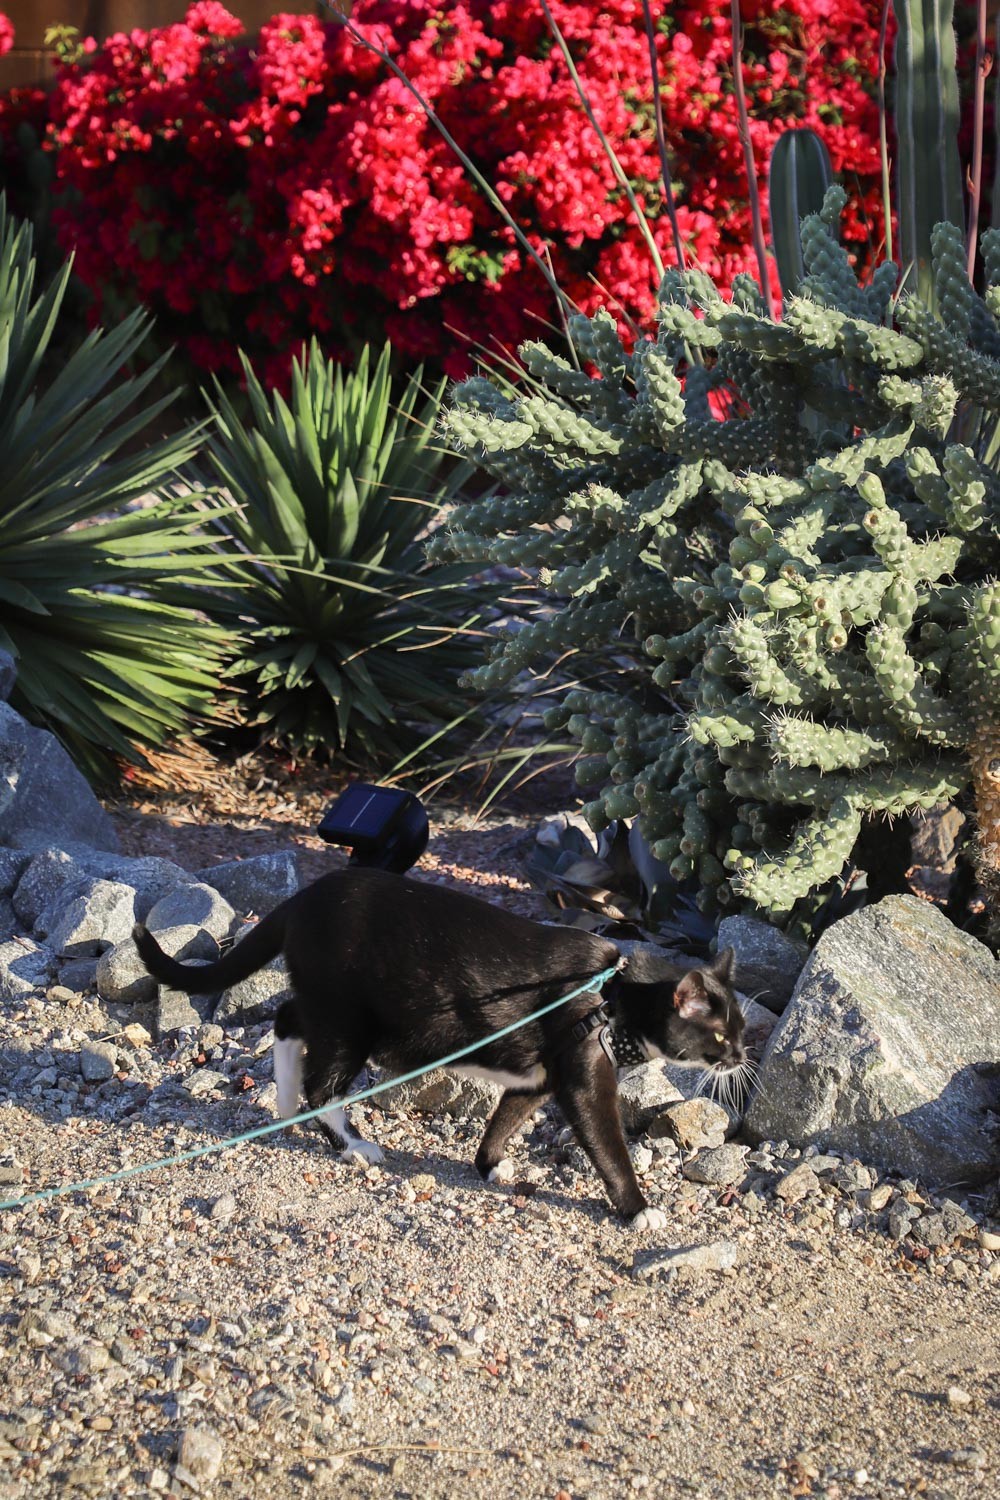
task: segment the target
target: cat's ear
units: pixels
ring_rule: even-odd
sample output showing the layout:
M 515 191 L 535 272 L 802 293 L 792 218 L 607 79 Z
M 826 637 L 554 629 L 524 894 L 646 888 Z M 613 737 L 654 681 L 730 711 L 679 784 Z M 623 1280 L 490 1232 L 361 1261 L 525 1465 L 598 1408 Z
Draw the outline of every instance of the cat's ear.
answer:
M 707 988 L 702 973 L 697 970 L 692 970 L 677 983 L 674 990 L 674 1006 L 681 1018 L 689 1020 L 700 1019 L 709 1015 L 712 1008 Z
M 735 949 L 730 946 L 720 951 L 711 965 L 712 972 L 720 982 L 726 985 L 731 985 L 735 967 Z

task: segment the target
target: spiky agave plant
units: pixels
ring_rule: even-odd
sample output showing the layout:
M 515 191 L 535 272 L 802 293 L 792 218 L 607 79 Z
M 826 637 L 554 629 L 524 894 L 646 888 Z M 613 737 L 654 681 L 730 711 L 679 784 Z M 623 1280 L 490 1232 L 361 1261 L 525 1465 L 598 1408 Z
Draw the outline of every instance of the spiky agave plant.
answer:
M 292 365 L 290 397 L 267 393 L 243 356 L 249 419 L 244 422 L 220 387 L 212 403 L 216 423 L 205 448 L 216 480 L 233 496 L 237 507 L 223 522 L 230 575 L 240 584 L 231 601 L 244 623 L 246 644 L 230 669 L 249 689 L 257 722 L 270 737 L 309 751 L 318 746 L 353 749 L 380 760 L 396 755 L 415 739 L 471 715 L 469 700 L 456 689 L 457 676 L 475 660 L 486 595 L 469 587 L 467 566 L 432 566 L 424 560 L 421 539 L 451 500 L 466 471 L 449 460 L 433 439 L 442 386 L 424 392 L 419 371 L 393 394 L 388 344 L 371 367 L 367 347 L 352 372 L 324 359 L 315 340 Z
M 151 323 L 137 312 L 109 331 L 95 330 L 66 359 L 56 376 L 44 384 L 38 374 L 58 323 L 71 267 L 68 261 L 46 289 L 38 293 L 30 227 L 14 221 L 0 198 L 0 642 L 17 660 L 18 676 L 11 703 L 26 717 L 53 730 L 92 774 L 107 770 L 113 753 L 133 758 L 142 745 L 161 745 L 210 713 L 229 637 L 225 629 L 205 618 L 202 579 L 215 564 L 203 502 L 189 493 L 163 493 L 198 446 L 198 430 L 189 429 L 139 448 L 131 445 L 155 425 L 173 396 L 145 405 L 142 399 L 162 368 L 162 362 L 133 377 L 120 373 L 143 343 Z

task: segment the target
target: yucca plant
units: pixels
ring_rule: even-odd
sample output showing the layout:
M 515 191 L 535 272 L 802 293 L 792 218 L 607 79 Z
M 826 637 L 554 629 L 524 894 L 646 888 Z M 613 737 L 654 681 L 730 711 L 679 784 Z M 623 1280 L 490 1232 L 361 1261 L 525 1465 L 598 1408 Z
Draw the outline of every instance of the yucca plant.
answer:
M 203 503 L 189 493 L 161 495 L 198 446 L 194 429 L 136 447 L 141 436 L 156 425 L 171 396 L 143 406 L 143 396 L 160 371 L 160 363 L 135 376 L 121 374 L 146 337 L 150 320 L 136 312 L 111 331 L 95 330 L 65 360 L 58 374 L 43 385 L 38 372 L 57 328 L 71 267 L 68 261 L 47 288 L 37 294 L 31 228 L 12 219 L 0 195 L 0 646 L 17 658 L 18 676 L 11 703 L 26 717 L 55 731 L 89 772 L 105 770 L 113 752 L 133 759 L 142 745 L 160 745 L 209 712 L 224 658 L 225 630 L 205 619 L 199 579 L 214 562 Z
M 216 423 L 205 450 L 217 481 L 237 503 L 222 525 L 232 576 L 241 586 L 233 596 L 248 642 L 229 670 L 247 686 L 257 722 L 270 737 L 302 750 L 346 748 L 378 760 L 397 755 L 419 734 L 434 733 L 470 714 L 468 698 L 456 691 L 457 676 L 476 659 L 485 600 L 481 590 L 469 591 L 467 566 L 431 566 L 424 560 L 421 538 L 451 500 L 465 471 L 447 460 L 432 439 L 443 386 L 423 392 L 419 370 L 394 397 L 387 345 L 372 368 L 367 347 L 352 372 L 326 360 L 314 340 L 292 367 L 290 397 L 267 393 L 243 355 L 249 418 L 245 423 L 220 386 L 211 402 Z

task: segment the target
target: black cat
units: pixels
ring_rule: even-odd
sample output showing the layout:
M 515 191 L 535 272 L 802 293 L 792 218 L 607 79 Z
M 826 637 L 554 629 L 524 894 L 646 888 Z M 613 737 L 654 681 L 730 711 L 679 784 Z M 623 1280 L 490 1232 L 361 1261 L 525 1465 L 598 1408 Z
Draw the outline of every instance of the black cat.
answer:
M 298 1113 L 302 1091 L 313 1110 L 342 1095 L 368 1060 L 395 1074 L 419 1067 L 488 1035 L 573 990 L 601 971 L 623 961 L 613 943 L 579 929 L 539 924 L 464 894 L 387 872 L 354 868 L 326 875 L 284 902 L 216 963 L 186 964 L 169 957 L 141 924 L 134 939 L 150 974 L 164 985 L 206 994 L 238 983 L 283 952 L 295 997 L 281 1006 L 275 1021 L 275 1069 L 279 1111 L 284 1118 Z M 614 1207 L 638 1229 L 662 1227 L 666 1218 L 646 1203 L 628 1155 L 617 1102 L 617 1069 L 657 1057 L 724 1073 L 741 1066 L 743 1018 L 731 988 L 733 952 L 727 948 L 710 966 L 686 970 L 640 950 L 604 988 L 602 1012 L 592 990 L 504 1038 L 487 1044 L 456 1069 L 492 1078 L 505 1089 L 476 1154 L 476 1167 L 485 1178 L 496 1174 L 511 1135 L 552 1093 L 605 1184 Z M 379 1148 L 356 1134 L 341 1107 L 333 1106 L 319 1121 L 338 1152 L 381 1160 Z

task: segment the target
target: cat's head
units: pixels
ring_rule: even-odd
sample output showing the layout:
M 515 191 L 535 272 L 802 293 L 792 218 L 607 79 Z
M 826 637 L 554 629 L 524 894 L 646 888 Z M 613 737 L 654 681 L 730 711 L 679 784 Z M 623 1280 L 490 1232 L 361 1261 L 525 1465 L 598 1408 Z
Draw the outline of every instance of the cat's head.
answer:
M 640 950 L 630 960 L 623 978 L 632 998 L 629 1020 L 642 1034 L 649 1053 L 681 1065 L 726 1072 L 740 1068 L 746 1062 L 743 1041 L 744 1019 L 732 985 L 735 957 L 732 947 L 722 950 L 711 963 L 684 971 L 673 964 Z

